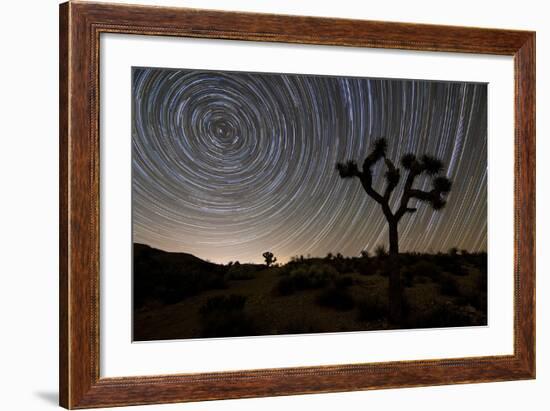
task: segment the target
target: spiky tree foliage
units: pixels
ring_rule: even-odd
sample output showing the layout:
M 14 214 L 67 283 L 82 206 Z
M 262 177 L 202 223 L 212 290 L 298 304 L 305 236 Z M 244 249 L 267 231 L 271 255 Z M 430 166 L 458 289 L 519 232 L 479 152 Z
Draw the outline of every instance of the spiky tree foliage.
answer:
M 377 245 L 374 252 L 376 256 L 376 257 L 381 258 L 385 257 L 387 254 L 386 248 L 382 245 L 381 244 Z
M 441 174 L 443 170 L 443 164 L 441 160 L 429 155 L 423 155 L 419 157 L 412 153 L 403 155 L 400 162 L 404 172 L 399 168 L 386 156 L 387 142 L 385 138 L 380 138 L 375 141 L 360 170 L 355 161 L 351 160 L 344 163 L 338 163 L 336 167 L 341 178 L 358 178 L 365 192 L 379 204 L 388 223 L 389 233 L 389 253 L 396 265 L 399 251 L 398 234 L 398 223 L 406 213 L 413 213 L 417 211 L 416 206 L 409 205 L 410 200 L 417 200 L 428 204 L 435 210 L 441 210 L 446 205 L 446 195 L 451 191 L 452 183 L 448 178 Z M 393 322 L 401 321 L 402 301 L 402 289 L 398 265 L 394 266 L 390 275 L 390 316 Z M 384 162 L 386 170 L 384 175 L 386 183 L 383 192 L 378 192 L 373 186 L 373 168 L 380 160 Z M 403 188 L 397 209 L 393 211 L 390 205 L 390 198 L 405 173 L 406 175 Z M 414 182 L 416 178 L 423 175 L 430 177 L 432 186 L 430 190 L 426 191 L 414 187 Z
M 269 267 L 277 261 L 277 259 L 272 252 L 267 251 L 262 254 L 263 258 L 264 256 L 265 262 L 267 267 Z

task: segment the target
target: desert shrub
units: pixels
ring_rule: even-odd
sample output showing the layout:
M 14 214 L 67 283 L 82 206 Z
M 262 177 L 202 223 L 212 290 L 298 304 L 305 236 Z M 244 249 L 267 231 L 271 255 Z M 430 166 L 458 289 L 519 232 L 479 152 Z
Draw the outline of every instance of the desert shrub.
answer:
M 331 266 L 326 264 L 313 264 L 315 265 L 307 266 L 301 265 L 292 270 L 289 274 L 280 278 L 274 290 L 280 295 L 289 295 L 301 290 L 321 288 L 328 284 L 333 279 L 337 273 L 335 269 Z
M 403 269 L 402 267 L 404 266 L 399 265 L 399 260 L 396 261 L 393 257 L 388 257 L 381 261 L 380 262 L 378 266 L 379 267 L 377 273 L 382 276 L 385 277 L 390 277 L 390 276 L 394 270 L 399 270 L 401 273 Z
M 418 262 L 419 260 L 417 256 L 411 253 L 403 253 L 398 255 L 398 259 L 400 267 L 406 267 L 414 264 Z
M 235 294 L 228 295 L 222 295 L 211 297 L 203 304 L 199 310 L 200 315 L 206 315 L 217 312 L 221 312 L 225 313 L 231 311 L 235 311 L 242 310 L 246 302 L 246 297 L 241 295 Z
M 486 313 L 487 309 L 487 275 L 476 270 L 475 275 L 472 283 L 467 284 L 462 288 L 460 297 L 456 301 L 457 304 L 465 306 L 469 305 L 478 310 Z
M 254 265 L 248 264 L 238 264 L 236 265 L 232 265 L 228 270 L 226 276 L 227 280 L 249 280 L 254 278 L 257 271 L 257 269 Z
M 352 286 L 354 283 L 353 277 L 349 276 L 342 276 L 344 277 L 339 277 L 334 279 L 334 285 L 339 288 L 344 288 Z
M 346 311 L 353 309 L 355 305 L 354 301 L 352 296 L 346 288 L 340 288 L 332 286 L 325 290 L 318 296 L 316 301 L 320 306 L 332 308 L 337 310 Z
M 312 264 L 307 271 L 308 274 L 313 277 L 318 281 L 324 282 L 329 280 L 333 278 L 337 273 L 335 269 L 331 265 L 323 264 Z
M 480 310 L 487 311 L 487 299 L 488 283 L 487 285 L 488 277 L 485 265 L 485 271 L 480 270 L 479 275 L 476 282 L 477 287 L 474 296 L 475 301 L 472 305 L 476 308 Z
M 468 272 L 464 266 L 465 259 L 466 258 L 456 253 L 454 254 L 439 254 L 434 257 L 436 263 L 440 266 L 441 270 L 458 276 L 463 276 L 468 274 Z
M 488 264 L 487 255 L 486 251 L 481 253 L 474 253 L 466 255 L 465 258 L 468 262 L 468 263 L 472 265 L 483 274 L 487 275 L 487 268 Z
M 460 296 L 460 291 L 459 286 L 457 280 L 448 274 L 442 274 L 439 279 L 439 287 L 441 295 L 452 296 Z
M 412 284 L 416 278 L 423 277 L 427 277 L 433 280 L 437 279 L 441 272 L 440 268 L 435 263 L 428 261 L 420 261 L 405 267 L 402 272 L 403 277 L 406 285 L 408 284 Z
M 451 327 L 464 326 L 473 325 L 473 320 L 471 315 L 460 307 L 450 302 L 438 303 L 433 303 L 429 308 L 418 313 L 415 313 L 409 321 L 409 326 L 416 328 Z
M 303 290 L 317 288 L 324 286 L 328 280 L 321 274 L 314 273 L 310 272 L 307 268 L 303 268 L 294 271 L 291 275 L 290 279 L 292 280 L 295 290 Z
M 389 264 L 388 258 L 371 258 L 367 260 L 360 260 L 360 261 L 357 267 L 358 272 L 363 275 L 374 275 L 376 274 L 383 275 L 383 272 Z
M 405 269 L 401 271 L 401 276 L 403 285 L 406 287 L 412 287 L 414 283 L 415 278 L 413 273 L 410 269 Z
M 385 301 L 377 295 L 373 295 L 368 298 L 361 301 L 358 305 L 358 321 L 376 321 L 381 320 L 387 317 L 388 310 L 388 306 L 387 301 Z
M 294 285 L 293 278 L 289 276 L 285 276 L 280 279 L 276 285 L 274 290 L 278 294 L 284 296 L 290 295 L 294 293 L 295 289 Z
M 290 263 L 297 264 L 303 264 L 306 260 L 304 256 L 302 255 L 295 255 L 297 256 L 292 256 L 290 260 Z
M 288 263 L 284 265 L 279 267 L 278 266 L 276 273 L 280 276 L 286 276 L 290 274 L 295 267 L 296 269 L 296 265 L 292 263 Z
M 386 257 L 388 254 L 385 247 L 383 245 L 379 245 L 377 246 L 376 247 L 374 253 L 376 257 L 381 258 Z
M 378 265 L 377 263 L 377 268 L 376 273 L 384 277 L 389 277 L 389 276 L 391 272 L 391 265 L 389 260 L 385 258 L 384 259 L 380 259 Z
M 354 271 L 354 263 L 348 260 L 342 260 L 344 261 L 337 262 L 334 264 L 334 268 L 335 268 L 338 274 L 344 274 L 344 275 Z
M 468 271 L 464 265 L 462 263 L 458 262 L 458 263 L 450 265 L 446 267 L 446 271 L 454 275 L 459 276 L 464 276 L 468 275 Z
M 370 258 L 368 259 L 360 259 L 356 265 L 355 269 L 362 275 L 374 275 L 376 272 L 377 265 L 375 260 Z
M 257 334 L 257 328 L 252 318 L 243 311 L 246 301 L 246 297 L 238 294 L 226 295 L 210 297 L 206 302 L 199 310 L 202 320 L 202 331 L 201 335 L 204 337 L 228 337 L 252 335 Z
M 348 273 L 354 270 L 355 264 L 352 258 L 348 258 L 344 257 L 341 253 L 337 253 L 335 257 L 331 260 L 324 263 L 324 265 L 332 267 L 337 273 L 344 274 Z

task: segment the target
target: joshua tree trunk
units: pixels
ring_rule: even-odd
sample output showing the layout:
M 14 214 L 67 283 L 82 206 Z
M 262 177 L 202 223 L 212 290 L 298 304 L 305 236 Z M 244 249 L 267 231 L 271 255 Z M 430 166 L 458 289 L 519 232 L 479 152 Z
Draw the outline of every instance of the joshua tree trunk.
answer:
M 396 256 L 399 254 L 398 239 L 398 221 L 388 221 L 389 229 L 389 254 L 392 256 Z
M 398 221 L 388 221 L 389 231 L 389 245 L 390 243 L 389 253 L 390 257 L 389 262 L 390 266 L 389 279 L 389 318 L 391 323 L 394 324 L 401 325 L 403 319 L 402 304 L 402 286 L 401 282 L 399 258 L 398 237 Z

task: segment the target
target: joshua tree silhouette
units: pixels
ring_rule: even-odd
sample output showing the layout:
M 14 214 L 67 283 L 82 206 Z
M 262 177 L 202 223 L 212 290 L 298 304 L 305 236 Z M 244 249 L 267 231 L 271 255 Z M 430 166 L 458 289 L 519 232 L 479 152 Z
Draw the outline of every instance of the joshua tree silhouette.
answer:
M 277 259 L 272 252 L 267 251 L 262 254 L 263 258 L 264 257 L 267 267 L 269 267 L 277 261 Z
M 443 167 L 442 161 L 429 155 L 424 155 L 419 158 L 413 153 L 405 154 L 401 159 L 401 165 L 407 171 L 407 175 L 397 210 L 393 211 L 390 205 L 390 198 L 394 190 L 398 185 L 401 178 L 401 170 L 386 156 L 387 142 L 385 138 L 380 138 L 375 141 L 360 170 L 356 162 L 352 160 L 342 163 L 338 163 L 336 167 L 341 178 L 358 178 L 365 192 L 379 204 L 388 223 L 389 233 L 389 252 L 392 262 L 389 285 L 389 300 L 390 322 L 397 323 L 402 323 L 402 289 L 398 259 L 399 250 L 398 229 L 399 220 L 407 213 L 415 213 L 418 208 L 409 206 L 409 199 L 429 203 L 434 210 L 440 210 L 445 206 L 446 202 L 445 196 L 450 192 L 452 183 L 448 178 L 442 175 Z M 386 168 L 385 176 L 386 184 L 383 194 L 381 194 L 373 188 L 373 182 L 372 169 L 379 160 L 384 160 Z M 424 174 L 432 178 L 432 189 L 428 191 L 413 188 L 414 179 Z

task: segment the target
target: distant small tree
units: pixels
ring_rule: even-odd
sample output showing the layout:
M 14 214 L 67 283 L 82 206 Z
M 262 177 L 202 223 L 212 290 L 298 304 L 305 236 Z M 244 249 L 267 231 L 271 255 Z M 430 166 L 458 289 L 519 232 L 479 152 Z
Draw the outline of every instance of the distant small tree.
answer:
M 457 247 L 451 247 L 448 252 L 449 254 L 449 255 L 453 256 L 453 257 L 458 255 L 458 251 L 459 251 Z
M 341 178 L 357 178 L 368 196 L 372 198 L 380 207 L 388 223 L 389 241 L 389 253 L 393 258 L 393 267 L 390 273 L 389 287 L 390 315 L 390 320 L 395 323 L 402 323 L 402 305 L 403 291 L 398 264 L 399 245 L 398 232 L 398 223 L 406 213 L 413 213 L 417 212 L 417 207 L 409 205 L 409 201 L 416 200 L 429 204 L 435 210 L 441 210 L 446 205 L 446 195 L 450 192 L 452 183 L 446 176 L 442 175 L 443 167 L 442 161 L 429 155 L 423 155 L 419 157 L 412 153 L 406 154 L 401 158 L 401 165 L 407 174 L 396 210 L 392 210 L 390 199 L 401 178 L 401 169 L 395 165 L 393 161 L 386 156 L 387 142 L 385 138 L 379 138 L 374 143 L 370 152 L 364 159 L 361 170 L 355 161 L 351 160 L 344 163 L 337 163 L 336 168 Z M 373 168 L 380 161 L 384 161 L 386 171 L 384 175 L 386 182 L 384 192 L 378 192 L 373 185 Z M 416 178 L 423 175 L 431 177 L 432 188 L 426 191 L 413 186 Z
M 365 259 L 369 258 L 369 252 L 366 250 L 362 250 L 360 253 L 361 257 Z
M 333 255 L 330 251 L 326 256 L 325 258 L 328 260 L 332 260 L 334 256 Z
M 277 259 L 272 252 L 267 251 L 262 254 L 265 260 L 266 266 L 269 267 L 277 261 Z

